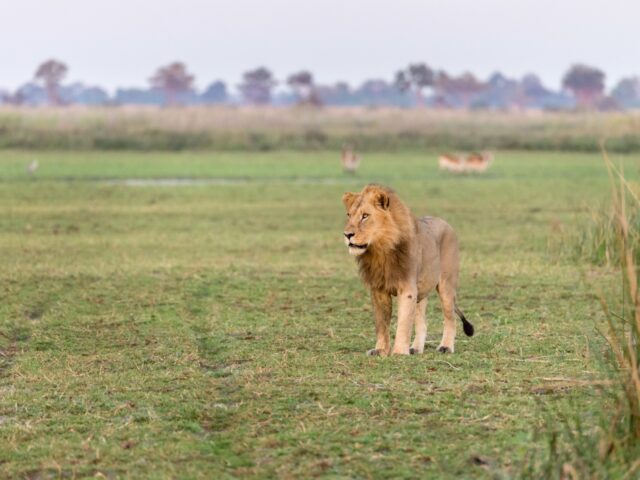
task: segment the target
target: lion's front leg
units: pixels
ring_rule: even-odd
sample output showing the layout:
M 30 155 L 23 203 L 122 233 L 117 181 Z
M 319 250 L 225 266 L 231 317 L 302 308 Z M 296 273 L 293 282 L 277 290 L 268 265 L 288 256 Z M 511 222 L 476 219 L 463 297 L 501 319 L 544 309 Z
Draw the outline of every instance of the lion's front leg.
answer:
M 413 285 L 403 289 L 399 289 L 398 294 L 398 322 L 395 340 L 392 354 L 410 355 L 410 350 L 411 335 L 413 327 L 417 301 L 417 287 Z
M 390 349 L 390 327 L 392 311 L 392 296 L 383 291 L 372 290 L 371 294 L 373 307 L 376 330 L 376 343 L 375 348 L 366 352 L 370 355 L 378 355 L 385 356 L 389 355 Z

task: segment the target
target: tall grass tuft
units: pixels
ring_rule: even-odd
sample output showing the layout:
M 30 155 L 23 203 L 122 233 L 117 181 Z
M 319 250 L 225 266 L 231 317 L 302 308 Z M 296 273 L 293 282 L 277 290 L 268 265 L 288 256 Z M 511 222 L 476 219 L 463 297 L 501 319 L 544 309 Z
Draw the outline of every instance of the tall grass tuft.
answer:
M 564 242 L 566 253 L 575 260 L 602 266 L 619 266 L 627 254 L 625 250 L 627 242 L 631 242 L 633 259 L 636 265 L 640 263 L 640 248 L 636 248 L 639 242 L 640 222 L 640 206 L 637 195 L 625 178 L 623 171 L 612 163 L 605 151 L 603 151 L 605 162 L 613 188 L 611 202 L 596 209 L 591 209 L 589 221 L 570 238 Z M 624 186 L 624 191 L 619 190 Z
M 619 422 L 612 422 L 609 434 L 610 443 L 607 450 L 619 448 L 623 452 L 627 446 L 639 447 L 640 441 L 640 342 L 640 298 L 638 280 L 638 257 L 640 253 L 640 231 L 637 220 L 640 207 L 640 200 L 637 194 L 626 180 L 622 172 L 615 167 L 605 152 L 604 156 L 613 184 L 612 202 L 614 214 L 614 229 L 618 244 L 618 259 L 622 274 L 623 294 L 623 308 L 620 314 L 614 313 L 603 296 L 599 296 L 608 322 L 608 342 L 615 359 L 621 387 L 617 410 L 619 418 L 624 419 L 622 423 L 622 435 L 614 435 Z M 640 455 L 636 463 L 640 468 Z
M 572 414 L 562 414 L 560 421 L 549 421 L 545 430 L 548 446 L 547 457 L 541 462 L 531 461 L 523 477 L 572 479 L 583 478 L 612 478 L 635 479 L 640 477 L 640 298 L 638 279 L 638 261 L 640 253 L 640 200 L 637 193 L 627 180 L 621 168 L 616 167 L 603 149 L 604 160 L 611 180 L 611 204 L 605 215 L 593 216 L 580 246 L 589 245 L 591 257 L 601 263 L 606 262 L 619 268 L 621 293 L 620 300 L 614 304 L 602 294 L 597 294 L 607 321 L 603 333 L 606 340 L 604 360 L 609 379 L 598 384 L 605 387 L 600 408 L 597 412 L 578 412 L 574 407 Z M 591 415 L 599 421 L 583 421 Z M 596 427 L 586 426 L 595 423 Z
M 610 206 L 603 206 L 598 209 L 591 209 L 590 218 L 587 224 L 575 234 L 575 238 L 568 243 L 569 255 L 575 259 L 602 266 L 615 266 L 620 264 L 622 252 L 619 240 L 618 224 L 614 207 Z M 640 211 L 632 205 L 626 219 L 631 231 L 638 231 L 640 227 Z M 636 263 L 638 263 L 638 250 L 634 251 Z

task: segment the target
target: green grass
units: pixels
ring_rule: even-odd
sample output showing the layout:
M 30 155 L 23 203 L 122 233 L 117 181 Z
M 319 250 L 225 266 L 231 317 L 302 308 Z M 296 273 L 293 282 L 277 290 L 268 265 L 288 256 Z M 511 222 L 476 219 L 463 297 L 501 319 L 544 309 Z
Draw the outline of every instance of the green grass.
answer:
M 545 425 L 540 411 L 570 401 L 585 412 L 603 400 L 586 384 L 601 377 L 597 362 L 603 343 L 594 329 L 604 318 L 580 267 L 549 255 L 547 244 L 560 225 L 567 229 L 588 217 L 588 206 L 608 197 L 608 177 L 599 155 L 501 152 L 487 175 L 457 177 L 438 172 L 433 154 L 367 155 L 358 176 L 343 177 L 335 153 L 75 153 L 2 151 L 0 161 L 0 477 L 38 478 L 104 475 L 108 477 L 193 478 L 256 477 L 492 478 L 495 474 L 516 475 L 528 451 L 546 447 L 531 436 Z M 428 349 L 424 356 L 382 359 L 364 356 L 375 340 L 368 295 L 340 238 L 344 215 L 340 199 L 344 190 L 355 190 L 371 179 L 393 185 L 416 213 L 443 216 L 458 230 L 462 251 L 460 304 L 478 332 L 471 340 L 460 335 L 454 356 L 436 354 L 442 322 L 435 296 L 429 307 Z M 131 187 L 98 179 L 177 177 L 239 178 L 239 182 L 172 187 Z M 624 157 L 626 173 L 636 182 L 640 157 Z M 608 269 L 591 269 L 588 274 L 603 281 L 614 278 Z M 36 157 L 41 166 L 34 178 L 27 178 L 24 169 Z

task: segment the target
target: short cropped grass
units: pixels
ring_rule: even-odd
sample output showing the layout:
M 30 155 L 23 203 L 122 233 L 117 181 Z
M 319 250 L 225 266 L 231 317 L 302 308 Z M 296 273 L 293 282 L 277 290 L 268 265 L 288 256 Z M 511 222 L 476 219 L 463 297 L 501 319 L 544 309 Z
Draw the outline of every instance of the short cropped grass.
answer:
M 529 451 L 546 447 L 532 440 L 544 423 L 541 412 L 568 402 L 587 414 L 601 399 L 593 387 L 602 377 L 597 365 L 604 343 L 594 329 L 605 320 L 584 275 L 606 281 L 615 274 L 606 268 L 584 268 L 551 255 L 546 246 L 559 229 L 571 228 L 589 216 L 589 206 L 608 197 L 608 178 L 599 154 L 497 152 L 495 163 L 485 176 L 453 176 L 438 172 L 434 155 L 411 153 L 367 155 L 357 176 L 343 176 L 336 153 L 87 153 L 0 151 L 0 477 L 47 478 L 102 475 L 111 478 L 339 477 L 344 478 L 487 478 L 516 475 Z M 428 346 L 424 356 L 380 359 L 363 355 L 375 342 L 370 302 L 341 240 L 344 213 L 339 197 L 371 180 L 392 184 L 416 213 L 444 216 L 458 230 L 462 252 L 460 304 L 478 332 L 471 340 L 460 335 L 454 355 L 435 354 L 443 324 L 435 296 L 430 304 Z M 230 179 L 234 182 L 176 186 L 128 186 L 113 179 L 174 177 Z M 623 157 L 630 178 L 636 181 L 640 157 Z M 35 158 L 41 166 L 32 177 L 25 173 L 26 165 Z

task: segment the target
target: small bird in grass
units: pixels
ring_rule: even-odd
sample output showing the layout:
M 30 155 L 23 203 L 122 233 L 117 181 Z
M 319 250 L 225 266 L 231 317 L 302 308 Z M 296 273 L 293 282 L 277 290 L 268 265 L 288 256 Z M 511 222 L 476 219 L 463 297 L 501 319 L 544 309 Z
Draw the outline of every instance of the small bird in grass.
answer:
M 30 176 L 34 175 L 37 170 L 39 166 L 39 164 L 38 160 L 35 159 L 31 161 L 27 167 L 27 172 Z

